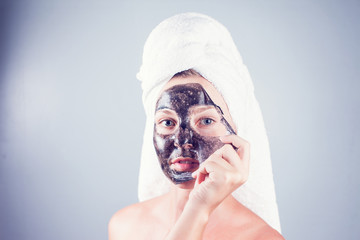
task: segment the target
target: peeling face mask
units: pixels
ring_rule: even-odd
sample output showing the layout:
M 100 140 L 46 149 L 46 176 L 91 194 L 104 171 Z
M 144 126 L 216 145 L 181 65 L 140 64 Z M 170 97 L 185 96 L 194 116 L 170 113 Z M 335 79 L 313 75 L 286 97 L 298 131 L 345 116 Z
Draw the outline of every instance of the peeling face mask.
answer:
M 156 105 L 153 141 L 156 152 L 163 172 L 171 181 L 177 184 L 193 180 L 191 173 L 198 169 L 199 165 L 207 159 L 212 154 L 225 144 L 220 141 L 219 136 L 232 134 L 236 134 L 225 118 L 220 107 L 213 102 L 206 91 L 200 84 L 194 83 L 186 83 L 188 84 L 176 85 L 164 91 L 159 98 Z

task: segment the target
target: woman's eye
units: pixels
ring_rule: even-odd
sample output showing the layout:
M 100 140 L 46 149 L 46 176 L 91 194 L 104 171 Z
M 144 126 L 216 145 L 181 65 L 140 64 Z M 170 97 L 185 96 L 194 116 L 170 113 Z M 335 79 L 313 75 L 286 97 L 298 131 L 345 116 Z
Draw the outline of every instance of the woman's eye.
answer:
M 200 123 L 203 125 L 210 125 L 215 121 L 212 119 L 208 118 L 204 118 L 200 120 Z
M 163 126 L 167 127 L 171 127 L 176 125 L 175 124 L 172 120 L 165 119 L 167 120 L 163 120 L 160 122 Z

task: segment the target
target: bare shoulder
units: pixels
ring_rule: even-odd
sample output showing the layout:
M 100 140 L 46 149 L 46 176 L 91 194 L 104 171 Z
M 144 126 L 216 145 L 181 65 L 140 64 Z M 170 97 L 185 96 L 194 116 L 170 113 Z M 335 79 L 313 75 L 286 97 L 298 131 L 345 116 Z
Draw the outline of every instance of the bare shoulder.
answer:
M 244 225 L 248 228 L 246 232 L 245 230 L 247 237 L 246 239 L 261 240 L 284 240 L 284 239 L 280 233 L 269 225 L 262 219 L 254 213 L 249 210 L 250 212 L 247 224 Z
M 261 220 L 259 221 L 252 221 L 245 224 L 238 225 L 238 226 L 233 225 L 224 233 L 222 234 L 227 236 L 227 238 L 221 238 L 224 239 L 236 239 L 257 240 L 284 240 L 284 239 L 280 233 L 276 230 L 271 227 L 266 223 Z
M 251 210 L 247 209 L 247 213 L 242 215 L 238 215 L 238 217 L 240 217 L 247 216 L 247 220 L 245 222 L 240 228 L 244 229 L 244 233 L 246 237 L 246 238 L 243 239 L 264 240 L 284 240 L 284 239 L 280 233 L 269 225 L 262 219 L 254 213 Z
M 276 230 L 274 229 L 261 219 L 261 218 L 257 216 L 254 218 L 249 220 L 247 223 L 232 227 L 233 233 L 233 238 L 231 236 L 230 239 L 236 239 L 258 240 L 284 240 L 283 236 Z
M 143 208 L 141 203 L 137 203 L 126 207 L 116 212 L 111 218 L 109 222 L 108 227 L 109 238 L 110 240 L 121 239 L 125 239 L 129 237 L 131 233 L 132 227 L 137 221 L 142 212 L 143 212 Z
M 145 227 L 149 226 L 149 222 L 156 222 L 156 207 L 160 199 L 156 198 L 150 200 L 133 204 L 122 209 L 116 212 L 111 218 L 108 225 L 109 237 L 110 240 L 123 239 L 133 239 L 140 234 L 147 231 Z M 140 225 L 143 229 L 138 229 Z
M 226 224 L 224 225 L 221 224 L 221 231 L 217 232 L 217 234 L 221 234 L 216 239 L 235 239 L 258 240 L 285 240 L 280 233 L 269 225 L 261 218 L 253 212 L 238 202 L 234 202 L 231 206 L 230 210 L 223 212 L 221 218 L 225 217 L 222 222 Z M 230 223 L 227 219 L 231 219 Z
M 261 226 L 258 226 L 258 229 L 256 234 L 254 234 L 254 239 L 257 240 L 284 240 L 284 237 L 276 230 L 270 227 L 269 225 L 265 224 Z

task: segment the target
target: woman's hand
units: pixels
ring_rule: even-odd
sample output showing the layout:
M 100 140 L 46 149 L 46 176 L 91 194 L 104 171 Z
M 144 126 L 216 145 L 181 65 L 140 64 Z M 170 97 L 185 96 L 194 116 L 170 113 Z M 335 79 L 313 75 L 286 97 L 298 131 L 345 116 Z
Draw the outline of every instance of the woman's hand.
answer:
M 249 172 L 249 163 L 250 147 L 248 142 L 236 135 L 228 135 L 219 138 L 225 145 L 212 154 L 207 160 L 200 165 L 199 169 L 195 171 L 192 175 L 196 179 L 194 188 L 191 193 L 187 205 L 192 205 L 191 207 L 203 209 L 205 208 L 209 213 L 213 210 L 229 195 L 240 186 L 246 182 Z
M 181 215 L 174 227 L 168 235 L 166 240 L 189 239 L 203 239 L 203 234 L 209 218 L 212 212 L 222 201 L 247 180 L 249 171 L 249 143 L 243 139 L 235 135 L 229 135 L 219 138 L 225 145 L 214 153 L 204 162 L 200 165 L 199 169 L 193 173 L 193 177 L 196 178 L 194 188 L 191 192 L 189 198 Z

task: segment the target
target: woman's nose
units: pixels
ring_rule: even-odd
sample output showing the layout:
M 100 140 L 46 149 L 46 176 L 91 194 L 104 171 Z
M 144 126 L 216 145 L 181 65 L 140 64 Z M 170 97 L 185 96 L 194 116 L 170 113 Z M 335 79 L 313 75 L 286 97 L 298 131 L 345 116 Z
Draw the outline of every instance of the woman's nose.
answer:
M 179 131 L 176 137 L 174 142 L 175 146 L 180 148 L 180 147 L 185 149 L 189 149 L 193 147 L 193 140 L 192 142 L 193 132 L 188 128 L 184 128 L 180 127 Z

